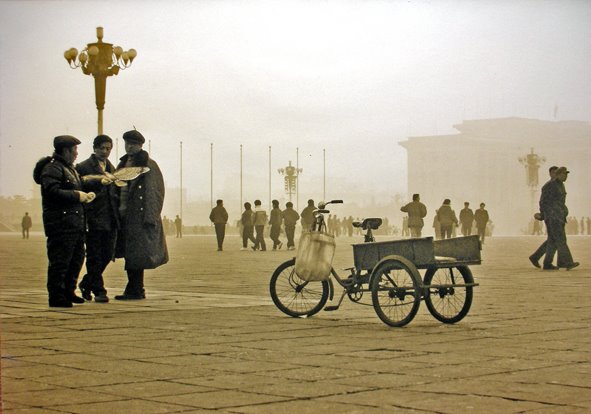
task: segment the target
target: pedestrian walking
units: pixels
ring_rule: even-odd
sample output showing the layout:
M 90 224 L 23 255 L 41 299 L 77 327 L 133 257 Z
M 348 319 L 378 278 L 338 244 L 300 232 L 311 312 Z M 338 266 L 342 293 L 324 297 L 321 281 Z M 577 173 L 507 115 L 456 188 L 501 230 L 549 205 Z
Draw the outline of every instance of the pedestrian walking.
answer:
M 115 296 L 115 300 L 138 300 L 145 299 L 144 277 L 145 269 L 153 269 L 167 263 L 169 258 L 161 216 L 165 193 L 164 180 L 158 164 L 142 149 L 145 139 L 139 131 L 131 130 L 123 134 L 126 154 L 121 158 L 117 169 L 128 167 L 149 167 L 148 171 L 127 182 L 126 186 L 120 188 L 120 200 L 119 211 L 121 222 L 121 230 L 120 235 L 117 239 L 116 256 L 125 258 L 125 269 L 127 273 L 128 282 L 123 294 Z
M 260 200 L 255 200 L 254 204 L 255 208 L 254 213 L 254 224 L 256 236 L 254 246 L 251 248 L 256 251 L 257 250 L 266 251 L 266 244 L 264 238 L 264 228 L 267 222 L 267 213 L 262 209 Z
M 22 238 L 25 239 L 29 239 L 29 233 L 30 229 L 32 226 L 32 220 L 28 212 L 25 212 L 25 214 L 22 219 L 21 221 L 22 233 Z
M 182 220 L 179 216 L 180 215 L 176 215 L 176 217 L 174 221 L 174 223 L 176 231 L 176 238 L 182 238 L 182 231 L 183 227 Z
M 568 216 L 568 209 L 566 205 L 566 192 L 564 184 L 568 177 L 569 172 L 566 167 L 561 167 L 556 170 L 556 179 L 552 181 L 549 185 L 545 187 L 541 195 L 540 204 L 540 212 L 544 219 L 546 225 L 548 236 L 547 245 L 543 267 L 544 270 L 556 270 L 561 267 L 569 270 L 578 266 L 579 262 L 574 262 L 569 248 L 568 248 L 565 230 L 566 220 Z M 557 267 L 552 264 L 554 256 L 557 252 Z
M 480 242 L 483 244 L 485 239 L 487 224 L 490 220 L 489 215 L 487 211 L 484 207 L 485 207 L 485 203 L 481 202 L 479 207 L 474 214 L 474 220 L 475 220 Z
M 437 219 L 439 223 L 441 235 L 441 239 L 447 239 L 452 237 L 453 226 L 458 224 L 458 220 L 454 211 L 449 204 L 451 203 L 450 199 L 445 199 L 440 207 L 437 212 Z
M 461 224 L 461 231 L 463 236 L 467 236 L 471 235 L 471 231 L 474 219 L 474 215 L 473 211 L 469 207 L 469 202 L 464 202 L 464 208 L 460 211 L 459 220 Z
M 547 247 L 547 239 L 528 257 L 533 266 L 537 268 L 540 268 L 539 260 L 545 255 Z M 549 169 L 549 175 L 550 179 L 543 185 L 541 190 L 541 194 L 543 194 L 547 191 L 547 187 L 550 183 L 556 179 L 556 171 L 558 170 L 558 166 L 551 166 Z M 539 223 L 545 219 L 541 213 L 535 213 L 534 216 L 535 222 Z M 540 197 L 540 204 L 542 200 Z M 541 203 L 540 208 L 541 210 Z
M 408 215 L 408 220 L 407 225 L 410 231 L 411 237 L 416 238 L 421 237 L 421 232 L 424 225 L 423 219 L 427 214 L 427 210 L 425 205 L 420 202 L 420 194 L 413 194 L 413 201 L 400 208 L 401 212 L 406 212 Z
M 95 199 L 95 193 L 82 191 L 82 182 L 73 164 L 78 155 L 77 146 L 81 143 L 77 138 L 67 135 L 54 137 L 53 144 L 55 151 L 52 156 L 45 157 L 38 161 L 34 169 L 33 176 L 36 183 L 41 185 L 41 190 L 44 232 L 47 237 L 47 252 L 48 260 L 47 285 L 49 306 L 67 308 L 72 307 L 72 303 L 85 303 L 84 299 L 76 295 L 77 280 L 84 261 L 85 250 L 84 243 L 85 229 L 86 225 L 83 204 L 91 202 Z
M 306 207 L 302 211 L 300 215 L 301 221 L 302 231 L 311 231 L 314 220 L 314 211 L 317 209 L 314 205 L 314 199 L 309 199 Z
M 214 224 L 217 242 L 217 251 L 223 251 L 223 244 L 225 236 L 225 230 L 228 219 L 228 214 L 223 204 L 223 200 L 219 199 L 216 201 L 216 205 L 211 211 L 209 217 L 210 221 Z
M 255 243 L 254 232 L 254 213 L 249 202 L 245 202 L 244 207 L 245 209 L 241 216 L 240 222 L 243 228 L 242 233 L 242 246 L 241 250 L 247 250 L 249 239 L 253 244 L 253 248 Z
M 273 242 L 273 250 L 281 249 L 283 245 L 279 238 L 281 230 L 282 223 L 283 221 L 281 208 L 280 210 L 279 205 L 279 200 L 272 200 L 272 205 L 273 207 L 270 213 L 270 217 L 269 221 L 270 227 L 270 237 Z
M 116 239 L 119 227 L 118 199 L 117 188 L 113 185 L 104 185 L 92 177 L 104 177 L 104 180 L 110 180 L 109 175 L 114 173 L 115 168 L 108 158 L 113 148 L 113 141 L 108 135 L 98 135 L 93 142 L 93 152 L 89 158 L 77 164 L 76 169 L 84 182 L 88 182 L 89 187 L 96 195 L 95 200 L 86 206 L 87 229 L 86 236 L 86 273 L 79 284 L 83 299 L 90 301 L 94 298 L 95 302 L 104 303 L 109 301 L 104 284 L 103 273 L 109 263 L 114 259 Z
M 295 235 L 295 229 L 297 222 L 300 218 L 298 212 L 293 209 L 293 203 L 287 201 L 285 211 L 284 209 L 282 213 L 283 221 L 285 227 L 285 231 L 287 239 L 287 250 L 295 250 L 295 243 L 294 239 Z

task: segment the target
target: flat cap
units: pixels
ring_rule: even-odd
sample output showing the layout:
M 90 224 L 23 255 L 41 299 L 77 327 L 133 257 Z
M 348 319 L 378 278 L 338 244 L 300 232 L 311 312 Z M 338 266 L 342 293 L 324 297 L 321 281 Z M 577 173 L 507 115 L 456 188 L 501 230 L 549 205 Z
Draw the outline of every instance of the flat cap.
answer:
M 131 130 L 124 133 L 123 136 L 124 141 L 131 143 L 140 144 L 141 144 L 145 143 L 145 139 L 141 133 L 139 131 L 135 130 Z
M 69 135 L 60 135 L 62 136 L 57 136 L 54 138 L 53 145 L 55 149 L 56 150 L 60 150 L 59 149 L 71 147 L 81 144 L 81 141 L 74 137 Z
M 568 171 L 566 167 L 562 166 L 557 169 L 555 174 L 557 175 L 563 173 L 567 173 L 567 174 L 571 171 Z

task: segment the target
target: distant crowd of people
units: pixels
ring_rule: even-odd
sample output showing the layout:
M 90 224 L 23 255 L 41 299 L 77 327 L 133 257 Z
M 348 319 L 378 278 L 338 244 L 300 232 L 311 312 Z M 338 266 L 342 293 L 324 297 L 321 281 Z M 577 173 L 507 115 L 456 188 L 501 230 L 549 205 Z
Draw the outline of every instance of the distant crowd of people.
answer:
M 464 202 L 464 208 L 460 210 L 459 219 L 451 206 L 451 200 L 446 198 L 438 209 L 435 210 L 433 225 L 436 239 L 447 239 L 452 237 L 456 237 L 457 233 L 456 229 L 460 226 L 462 236 L 468 236 L 472 234 L 478 234 L 481 243 L 484 243 L 485 237 L 492 234 L 493 224 L 485 207 L 485 203 L 480 203 L 480 207 L 474 211 L 469 207 L 469 202 Z M 414 194 L 411 202 L 401 207 L 401 211 L 407 213 L 407 216 L 403 218 L 402 233 L 403 237 L 408 236 L 415 238 L 422 237 L 422 232 L 424 225 L 424 219 L 427 215 L 427 208 L 420 200 L 420 194 Z

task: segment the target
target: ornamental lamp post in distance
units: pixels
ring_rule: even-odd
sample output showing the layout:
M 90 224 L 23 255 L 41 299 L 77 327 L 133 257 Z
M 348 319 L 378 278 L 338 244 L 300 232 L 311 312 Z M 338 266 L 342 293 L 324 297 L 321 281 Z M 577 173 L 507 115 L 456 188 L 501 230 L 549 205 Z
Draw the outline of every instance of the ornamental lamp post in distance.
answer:
M 292 202 L 292 195 L 296 192 L 297 186 L 297 178 L 299 174 L 303 171 L 301 168 L 297 168 L 292 166 L 290 161 L 288 167 L 278 169 L 278 173 L 284 175 L 285 187 L 285 191 L 289 196 L 289 201 Z
M 78 54 L 77 48 L 71 48 L 64 52 L 64 56 L 71 68 L 75 69 L 79 67 L 85 75 L 93 75 L 95 82 L 95 96 L 98 113 L 98 135 L 103 134 L 103 111 L 105 103 L 106 87 L 106 80 L 108 76 L 117 75 L 119 71 L 127 68 L 131 65 L 137 54 L 136 49 L 130 49 L 126 52 L 119 46 L 113 46 L 113 44 L 103 42 L 103 28 L 98 26 L 96 30 L 98 42 L 94 43 L 90 43 Z

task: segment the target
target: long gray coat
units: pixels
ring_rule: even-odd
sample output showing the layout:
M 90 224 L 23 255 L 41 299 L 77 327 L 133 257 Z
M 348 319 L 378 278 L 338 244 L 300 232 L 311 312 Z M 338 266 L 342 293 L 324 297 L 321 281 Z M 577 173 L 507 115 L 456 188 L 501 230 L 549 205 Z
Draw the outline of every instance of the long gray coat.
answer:
M 127 202 L 127 213 L 123 222 L 123 237 L 118 238 L 116 257 L 125 257 L 125 269 L 152 269 L 167 263 L 169 259 L 165 236 L 160 215 L 162 210 L 165 192 L 163 176 L 156 162 L 149 158 L 148 153 L 143 150 L 134 157 L 134 166 L 149 166 L 150 171 L 141 175 L 133 181 L 128 182 L 129 190 Z M 121 158 L 118 168 L 125 167 L 128 158 L 128 154 Z

